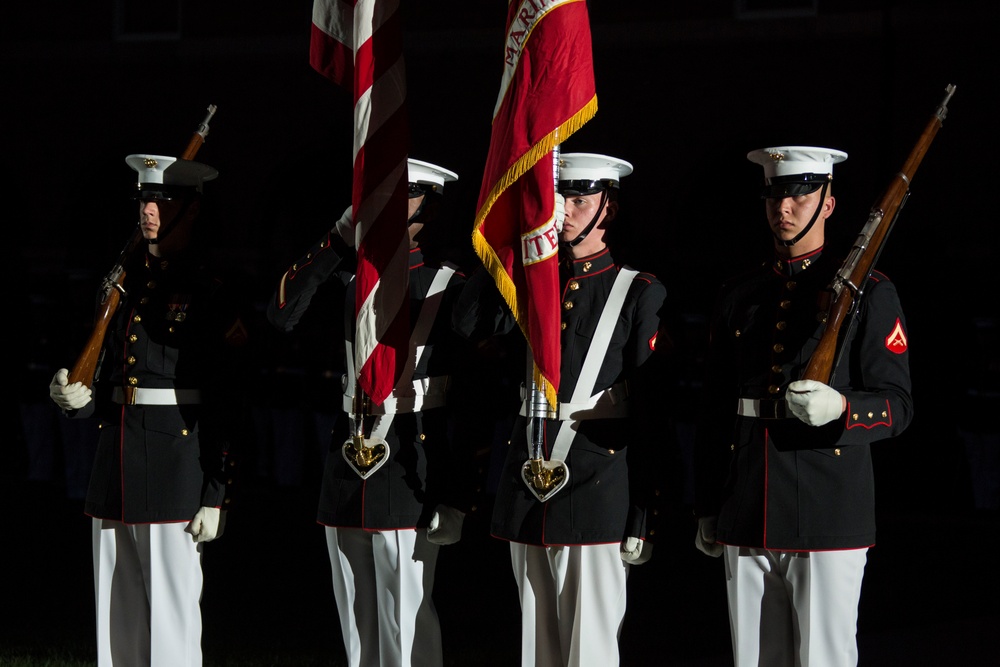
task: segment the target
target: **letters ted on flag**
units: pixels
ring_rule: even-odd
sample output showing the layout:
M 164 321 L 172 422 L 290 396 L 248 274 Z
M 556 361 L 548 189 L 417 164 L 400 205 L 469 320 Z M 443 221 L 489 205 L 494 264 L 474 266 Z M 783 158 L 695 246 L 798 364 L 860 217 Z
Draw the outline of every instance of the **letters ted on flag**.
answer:
M 559 382 L 560 357 L 558 247 L 554 216 L 554 178 L 553 149 L 591 119 L 597 110 L 589 16 L 584 0 L 513 0 L 509 3 L 501 87 L 493 117 L 491 141 L 477 207 L 473 242 L 478 255 L 491 274 L 515 316 L 533 352 L 535 383 L 544 389 L 550 405 L 555 406 Z
M 318 72 L 353 92 L 354 114 L 353 175 L 352 205 L 358 261 L 356 277 L 356 326 L 354 367 L 361 390 L 380 406 L 392 390 L 409 348 L 407 197 L 407 157 L 409 142 L 401 20 L 397 0 L 314 0 L 309 63 Z

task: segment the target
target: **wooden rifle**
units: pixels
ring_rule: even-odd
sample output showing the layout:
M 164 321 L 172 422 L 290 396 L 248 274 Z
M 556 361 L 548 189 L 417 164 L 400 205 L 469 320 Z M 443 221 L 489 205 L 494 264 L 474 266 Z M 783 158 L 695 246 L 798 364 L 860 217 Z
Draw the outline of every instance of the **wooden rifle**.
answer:
M 946 95 L 936 109 L 900 171 L 895 175 L 886 191 L 871 210 L 867 221 L 857 238 L 848 256 L 828 287 L 832 294 L 831 304 L 824 321 L 825 327 L 817 347 L 813 353 L 802 377 L 829 384 L 838 350 L 839 335 L 843 325 L 857 312 L 864 288 L 887 237 L 909 195 L 909 186 L 913 176 L 946 117 L 948 103 L 956 87 L 950 84 L 945 87 Z
M 68 377 L 68 383 L 82 382 L 87 387 L 92 386 L 107 329 L 125 294 L 124 283 L 126 273 L 125 268 L 130 257 L 143 240 L 141 225 L 137 224 L 136 228 L 120 254 L 116 263 L 103 280 L 98 295 L 98 301 L 94 328 Z M 193 134 L 185 150 L 180 159 L 189 160 L 194 158 L 204 141 L 209 131 L 209 123 L 216 111 L 216 105 L 209 105 L 207 114 Z

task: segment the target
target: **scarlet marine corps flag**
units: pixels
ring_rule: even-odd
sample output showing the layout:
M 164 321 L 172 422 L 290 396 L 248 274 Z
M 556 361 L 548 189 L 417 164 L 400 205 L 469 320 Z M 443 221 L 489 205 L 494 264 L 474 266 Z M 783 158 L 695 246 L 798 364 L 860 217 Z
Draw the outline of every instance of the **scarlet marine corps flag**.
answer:
M 589 17 L 584 0 L 510 0 L 508 12 L 502 81 L 492 123 L 491 141 L 477 207 L 473 243 L 479 257 L 491 273 L 533 351 L 535 385 L 544 388 L 549 404 L 554 406 L 559 385 L 560 359 L 558 240 L 554 217 L 555 199 L 553 149 L 593 117 L 597 109 Z
M 358 262 L 356 277 L 356 334 L 354 348 L 354 366 L 361 389 L 379 406 L 395 386 L 397 373 L 404 366 L 402 355 L 408 351 L 409 328 L 408 315 L 407 155 L 409 141 L 401 20 L 397 0 L 314 0 L 309 65 L 329 79 L 353 92 L 354 112 L 353 173 L 352 206 Z

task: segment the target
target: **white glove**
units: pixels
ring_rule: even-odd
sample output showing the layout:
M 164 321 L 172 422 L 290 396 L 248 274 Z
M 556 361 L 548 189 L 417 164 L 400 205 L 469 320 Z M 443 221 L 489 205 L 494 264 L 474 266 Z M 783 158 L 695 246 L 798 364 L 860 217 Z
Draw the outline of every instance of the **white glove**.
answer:
M 465 513 L 449 506 L 439 505 L 435 510 L 427 529 L 427 539 L 434 544 L 443 545 L 453 544 L 460 541 Z
M 724 550 L 724 546 L 716 542 L 717 517 L 716 516 L 698 518 L 698 528 L 695 539 L 695 545 L 697 549 L 709 556 L 716 557 L 721 556 Z
M 225 518 L 225 513 L 218 508 L 210 507 L 201 507 L 184 530 L 191 534 L 194 542 L 209 542 L 221 536 L 224 530 Z
M 353 226 L 353 206 L 348 206 L 339 220 L 335 224 L 334 230 L 345 242 L 350 247 L 355 247 L 355 230 Z
M 561 193 L 555 192 L 555 199 L 554 216 L 556 233 L 561 233 L 565 217 L 565 198 Z
M 845 409 L 845 399 L 841 394 L 829 386 L 820 382 L 812 380 L 800 380 L 789 384 L 785 397 L 787 407 L 792 414 L 806 424 L 813 426 L 820 426 L 830 422 L 839 417 Z
M 92 399 L 92 388 L 84 386 L 82 382 L 68 383 L 68 369 L 60 368 L 53 377 L 49 387 L 50 398 L 64 411 L 79 409 L 88 404 Z
M 652 553 L 653 545 L 642 540 L 636 537 L 629 537 L 622 541 L 620 548 L 620 555 L 622 560 L 626 563 L 634 565 L 640 565 L 650 560 Z

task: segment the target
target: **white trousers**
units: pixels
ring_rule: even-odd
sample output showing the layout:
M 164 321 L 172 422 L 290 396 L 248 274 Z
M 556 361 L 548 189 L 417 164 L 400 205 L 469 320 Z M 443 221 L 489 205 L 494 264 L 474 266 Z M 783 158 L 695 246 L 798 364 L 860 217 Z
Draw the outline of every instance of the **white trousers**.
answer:
M 434 578 L 439 546 L 428 541 L 424 530 L 367 531 L 360 529 L 326 527 L 326 535 L 332 571 L 333 586 L 349 667 L 441 667 L 443 663 L 442 640 L 438 615 L 432 599 Z
M 541 547 L 510 542 L 513 572 L 519 588 L 522 615 L 521 638 L 521 663 L 523 667 L 613 667 L 619 664 L 618 639 L 626 609 L 626 584 L 628 567 L 620 558 L 620 544 L 550 547 Z
M 837 551 L 787 552 L 731 546 L 725 546 L 725 569 L 735 667 L 856 667 L 858 659 L 856 631 L 860 595 L 868 548 Z
M 203 583 L 201 548 L 184 529 L 188 523 L 146 524 L 127 525 L 117 521 L 92 519 L 97 631 L 98 666 L 103 667 L 200 667 L 202 663 L 202 619 L 200 605 Z

